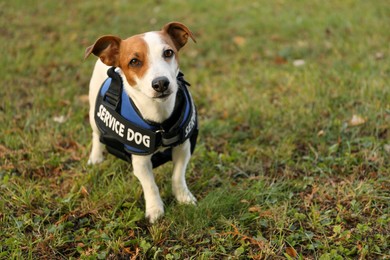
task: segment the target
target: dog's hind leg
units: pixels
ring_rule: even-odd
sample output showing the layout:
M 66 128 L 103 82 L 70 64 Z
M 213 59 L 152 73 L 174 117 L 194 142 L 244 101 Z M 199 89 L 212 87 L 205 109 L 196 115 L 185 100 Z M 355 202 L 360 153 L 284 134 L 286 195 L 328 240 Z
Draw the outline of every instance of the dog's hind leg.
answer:
M 188 140 L 184 142 L 184 143 L 173 148 L 172 157 L 174 165 L 173 173 L 172 178 L 172 191 L 176 198 L 179 203 L 188 204 L 196 204 L 196 199 L 190 191 L 187 186 L 185 176 L 186 169 L 191 156 L 190 145 L 190 141 Z

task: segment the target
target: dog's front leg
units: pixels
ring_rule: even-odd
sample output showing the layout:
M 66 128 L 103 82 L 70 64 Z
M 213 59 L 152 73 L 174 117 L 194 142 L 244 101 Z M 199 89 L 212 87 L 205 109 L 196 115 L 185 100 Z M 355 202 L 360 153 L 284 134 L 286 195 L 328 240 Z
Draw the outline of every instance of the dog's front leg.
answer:
M 184 143 L 173 148 L 172 157 L 174 165 L 172 180 L 172 191 L 179 203 L 190 204 L 196 204 L 196 199 L 190 191 L 187 186 L 185 176 L 185 172 L 189 161 L 191 156 L 191 145 L 189 140 L 186 140 Z
M 152 224 L 160 217 L 164 214 L 164 207 L 159 192 L 159 190 L 155 182 L 154 176 L 152 170 L 151 156 L 142 156 L 132 155 L 132 162 L 133 166 L 134 174 L 140 182 L 144 193 L 146 213 L 146 219 L 147 217 Z
M 97 164 L 103 161 L 104 157 L 103 156 L 104 145 L 100 142 L 100 137 L 98 133 L 94 131 L 93 130 L 92 137 L 92 147 L 90 155 L 88 162 L 89 165 Z

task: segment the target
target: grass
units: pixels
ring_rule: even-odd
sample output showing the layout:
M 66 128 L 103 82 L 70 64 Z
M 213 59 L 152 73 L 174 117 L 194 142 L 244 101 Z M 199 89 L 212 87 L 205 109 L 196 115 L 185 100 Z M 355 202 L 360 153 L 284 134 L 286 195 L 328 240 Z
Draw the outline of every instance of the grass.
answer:
M 390 6 L 387 1 L 201 1 L 141 1 L 129 4 L 124 1 L 43 1 L 8 1 L 0 3 L 1 60 L 0 121 L 0 259 L 7 259 L 127 259 L 333 259 L 388 259 L 390 255 L 389 178 L 390 69 L 389 56 Z M 100 166 L 88 167 L 86 163 L 90 148 L 90 130 L 88 120 L 88 83 L 94 60 L 82 61 L 84 49 L 102 34 L 115 34 L 125 37 L 137 33 L 157 29 L 170 20 L 180 20 L 191 28 L 197 39 L 197 44 L 190 43 L 182 52 L 181 67 L 192 87 L 192 93 L 198 105 L 201 128 L 199 144 L 187 172 L 188 185 L 199 200 L 198 207 L 177 205 L 171 193 L 170 174 L 172 165 L 168 164 L 156 170 L 156 177 L 166 208 L 166 216 L 155 225 L 148 224 L 144 217 L 144 205 L 141 187 L 131 172 L 131 166 L 110 156 Z

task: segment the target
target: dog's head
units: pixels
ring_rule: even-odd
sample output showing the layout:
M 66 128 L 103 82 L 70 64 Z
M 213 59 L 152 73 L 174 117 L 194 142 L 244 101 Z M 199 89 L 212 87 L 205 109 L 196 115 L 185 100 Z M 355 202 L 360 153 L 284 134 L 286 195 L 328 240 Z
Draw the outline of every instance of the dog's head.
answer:
M 187 42 L 189 37 L 195 42 L 192 32 L 183 24 L 176 22 L 172 22 L 165 25 L 161 31 L 148 32 L 143 34 L 133 36 L 123 40 L 116 36 L 108 35 L 100 37 L 95 43 L 87 48 L 85 52 L 85 59 L 92 53 L 100 58 L 103 63 L 109 66 L 119 67 L 128 84 L 133 88 L 138 90 L 148 97 L 157 100 L 164 100 L 172 94 L 176 93 L 177 87 L 176 77 L 178 73 L 178 52 Z

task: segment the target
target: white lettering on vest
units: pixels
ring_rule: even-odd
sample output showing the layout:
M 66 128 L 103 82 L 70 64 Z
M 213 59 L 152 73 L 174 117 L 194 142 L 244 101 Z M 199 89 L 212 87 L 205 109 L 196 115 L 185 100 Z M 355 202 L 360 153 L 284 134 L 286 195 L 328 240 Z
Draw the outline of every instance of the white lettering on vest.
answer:
M 134 131 L 132 129 L 128 129 L 127 134 L 127 140 L 129 141 L 133 141 L 134 137 Z
M 98 109 L 97 116 L 105 125 L 105 126 L 109 128 L 120 137 L 124 137 L 125 129 L 125 125 L 120 122 L 101 104 Z M 128 128 L 127 131 L 127 140 L 131 142 L 135 142 L 138 146 L 142 143 L 145 147 L 149 148 L 150 146 L 150 136 L 137 132 L 130 128 Z
M 149 148 L 150 146 L 150 137 L 146 135 L 144 135 L 143 138 L 143 144 L 147 147 Z
M 127 136 L 127 140 L 131 142 L 133 142 L 133 141 L 138 145 L 140 145 L 142 143 L 144 146 L 149 148 L 150 146 L 150 136 L 146 135 L 142 135 L 142 134 L 138 132 L 134 132 L 134 130 L 129 128 L 128 127 Z
M 122 138 L 124 135 L 124 130 L 125 126 L 122 124 L 120 124 L 119 133 L 119 134 Z
M 97 116 L 104 124 L 114 132 L 121 137 L 125 136 L 124 135 L 124 132 L 125 126 L 120 122 L 113 116 L 109 113 L 105 107 L 101 104 L 99 107 L 98 111 Z
M 195 125 L 196 115 L 195 109 L 193 106 L 193 112 L 189 123 L 186 127 L 185 132 L 185 138 L 189 135 Z

